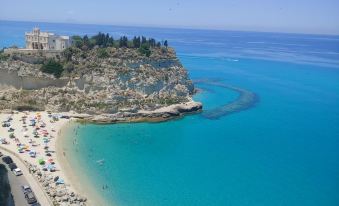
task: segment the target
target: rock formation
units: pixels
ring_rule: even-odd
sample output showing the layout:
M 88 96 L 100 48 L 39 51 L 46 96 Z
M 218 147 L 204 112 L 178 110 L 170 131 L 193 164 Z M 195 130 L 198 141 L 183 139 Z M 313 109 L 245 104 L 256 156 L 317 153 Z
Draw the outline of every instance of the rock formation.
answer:
M 170 117 L 180 116 L 182 113 L 200 111 L 203 105 L 193 102 L 191 98 L 195 91 L 194 86 L 187 73 L 176 56 L 174 50 L 170 48 L 153 48 L 150 57 L 140 54 L 137 49 L 127 48 L 96 48 L 89 50 L 83 50 L 72 47 L 67 52 L 48 54 L 41 52 L 20 52 L 2 53 L 0 60 L 0 110 L 8 109 L 25 110 L 48 110 L 56 112 L 64 112 L 73 111 L 77 113 L 87 114 L 104 117 L 105 121 L 109 118 L 111 123 L 123 118 L 138 120 L 150 118 L 157 119 L 166 119 Z M 42 70 L 43 65 L 52 60 L 61 70 L 61 75 L 56 77 L 53 73 Z M 169 112 L 159 108 L 170 108 Z M 171 105 L 178 105 L 174 107 L 167 107 Z

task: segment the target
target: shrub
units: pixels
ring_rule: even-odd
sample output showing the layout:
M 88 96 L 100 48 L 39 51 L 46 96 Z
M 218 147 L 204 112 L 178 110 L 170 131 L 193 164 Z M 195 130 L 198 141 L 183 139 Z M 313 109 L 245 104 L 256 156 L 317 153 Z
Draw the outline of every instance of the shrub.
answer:
M 9 55 L 4 53 L 0 53 L 0 61 L 6 61 L 9 57 Z
M 60 78 L 62 73 L 64 70 L 62 65 L 58 62 L 53 59 L 49 59 L 47 62 L 42 65 L 41 70 L 42 72 L 52 74 L 57 78 Z
M 76 55 L 76 54 L 81 52 L 78 48 L 74 47 L 70 47 L 66 49 L 62 52 L 63 57 L 66 58 L 67 61 L 71 61 L 72 60 L 72 56 Z
M 109 55 L 106 49 L 104 48 L 100 48 L 99 50 L 98 48 L 98 52 L 97 56 L 100 58 L 105 58 L 109 57 Z
M 138 50 L 141 54 L 147 56 L 148 58 L 151 54 L 151 51 L 149 47 L 150 46 L 146 44 L 142 44 L 140 48 Z
M 65 69 L 63 70 L 65 70 L 69 73 L 71 73 L 74 69 L 74 65 L 70 62 L 69 62 L 65 64 L 63 68 Z
M 82 37 L 78 36 L 73 36 L 72 38 L 73 44 L 75 47 L 80 48 L 81 48 L 83 44 L 83 40 Z

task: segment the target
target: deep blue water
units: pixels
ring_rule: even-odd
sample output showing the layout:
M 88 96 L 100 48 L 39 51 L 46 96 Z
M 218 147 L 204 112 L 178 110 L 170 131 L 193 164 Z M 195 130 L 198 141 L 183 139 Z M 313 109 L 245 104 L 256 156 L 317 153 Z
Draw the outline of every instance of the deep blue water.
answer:
M 144 206 L 172 205 L 195 206 L 203 205 L 262 206 L 281 205 L 294 206 L 335 206 L 339 204 L 339 36 L 333 36 L 222 31 L 143 28 L 88 25 L 6 22 L 0 22 L 0 46 L 23 45 L 23 33 L 37 24 L 43 30 L 47 30 L 62 34 L 94 34 L 99 31 L 108 32 L 116 36 L 123 35 L 142 35 L 154 37 L 160 40 L 167 39 L 176 50 L 182 63 L 189 71 L 191 78 L 216 80 L 255 92 L 261 99 L 253 108 L 226 116 L 216 120 L 209 120 L 200 115 L 191 115 L 179 120 L 162 123 L 150 123 L 103 125 L 79 125 L 76 136 L 73 131 L 65 141 L 63 147 L 73 156 L 69 160 L 77 169 L 79 175 L 91 185 L 108 202 L 113 202 L 119 205 Z M 195 100 L 203 102 L 205 110 L 210 110 L 233 100 L 238 96 L 235 92 L 216 86 L 205 84 L 196 84 L 204 91 L 195 96 Z M 95 161 L 105 159 L 105 165 L 99 166 Z M 107 184 L 108 190 L 102 190 L 102 186 Z M 76 137 L 78 145 L 71 144 Z

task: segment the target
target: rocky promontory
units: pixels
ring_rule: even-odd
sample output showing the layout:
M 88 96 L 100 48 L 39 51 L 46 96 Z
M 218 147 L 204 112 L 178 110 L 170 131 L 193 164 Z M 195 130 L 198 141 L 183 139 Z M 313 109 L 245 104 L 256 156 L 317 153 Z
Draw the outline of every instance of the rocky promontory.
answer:
M 89 120 L 100 122 L 141 121 L 158 121 L 180 116 L 184 113 L 196 112 L 202 110 L 202 105 L 193 101 L 192 96 L 195 92 L 195 88 L 186 71 L 176 56 L 174 49 L 161 46 L 147 47 L 146 52 L 140 48 L 112 46 L 103 47 L 96 45 L 91 48 L 87 48 L 83 46 L 73 46 L 61 52 L 56 52 L 10 49 L 0 54 L 0 110 L 10 109 L 15 110 L 45 110 L 55 112 L 67 112 L 72 111 L 78 114 L 87 114 Z

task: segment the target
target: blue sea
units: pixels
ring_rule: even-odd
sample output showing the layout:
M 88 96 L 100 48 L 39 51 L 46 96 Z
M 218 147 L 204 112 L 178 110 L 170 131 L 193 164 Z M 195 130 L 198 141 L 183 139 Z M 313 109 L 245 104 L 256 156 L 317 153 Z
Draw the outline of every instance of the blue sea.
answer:
M 76 173 L 105 201 L 105 205 L 138 206 L 273 206 L 339 206 L 339 36 L 225 31 L 129 27 L 98 25 L 87 25 L 0 21 L 0 47 L 15 45 L 24 46 L 24 32 L 37 25 L 43 30 L 67 35 L 86 34 L 93 35 L 100 31 L 111 34 L 117 38 L 122 35 L 142 35 L 160 40 L 168 39 L 170 46 L 175 48 L 181 61 L 193 80 L 208 80 L 195 84 L 201 91 L 193 97 L 204 104 L 204 112 L 177 120 L 160 123 L 140 123 L 104 125 L 76 124 L 65 139 L 62 146 L 68 153 L 68 157 Z M 204 113 L 234 101 L 240 95 L 232 90 L 208 83 L 208 81 L 230 85 L 248 90 L 256 94 L 259 100 L 249 108 L 214 119 L 205 118 Z M 103 165 L 98 164 L 97 160 L 105 160 Z M 76 138 L 77 144 L 71 144 Z

